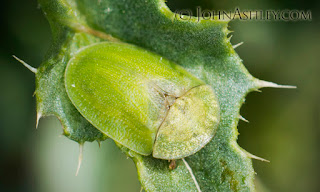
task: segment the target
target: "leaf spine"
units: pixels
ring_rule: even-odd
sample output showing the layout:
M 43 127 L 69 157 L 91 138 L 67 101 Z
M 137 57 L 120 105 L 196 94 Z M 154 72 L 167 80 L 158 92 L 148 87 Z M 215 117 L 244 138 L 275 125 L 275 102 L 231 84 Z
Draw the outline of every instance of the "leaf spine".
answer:
M 12 55 L 16 60 L 22 64 L 28 69 L 32 72 L 36 74 L 37 73 L 37 69 L 31 66 L 25 62 L 14 55 Z

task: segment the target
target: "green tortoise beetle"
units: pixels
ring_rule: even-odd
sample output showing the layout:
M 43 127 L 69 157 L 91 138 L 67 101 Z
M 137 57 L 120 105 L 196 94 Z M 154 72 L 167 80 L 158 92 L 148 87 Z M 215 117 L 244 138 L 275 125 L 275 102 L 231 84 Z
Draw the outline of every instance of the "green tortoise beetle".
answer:
M 148 156 L 152 154 L 154 158 L 171 160 L 178 159 L 194 154 L 206 145 L 213 137 L 219 123 L 219 107 L 217 99 L 212 88 L 192 75 L 181 67 L 165 59 L 158 55 L 142 49 L 136 46 L 123 43 L 103 42 L 85 47 L 75 54 L 68 63 L 65 72 L 65 87 L 70 100 L 81 114 L 100 131 L 122 145 L 142 155 Z

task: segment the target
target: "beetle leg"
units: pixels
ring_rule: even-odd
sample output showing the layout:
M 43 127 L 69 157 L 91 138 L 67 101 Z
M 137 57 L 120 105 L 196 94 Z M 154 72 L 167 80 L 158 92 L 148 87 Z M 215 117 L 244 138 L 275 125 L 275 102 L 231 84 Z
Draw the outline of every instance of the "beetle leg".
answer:
M 173 170 L 177 167 L 176 160 L 171 160 L 170 164 L 169 165 L 169 170 Z

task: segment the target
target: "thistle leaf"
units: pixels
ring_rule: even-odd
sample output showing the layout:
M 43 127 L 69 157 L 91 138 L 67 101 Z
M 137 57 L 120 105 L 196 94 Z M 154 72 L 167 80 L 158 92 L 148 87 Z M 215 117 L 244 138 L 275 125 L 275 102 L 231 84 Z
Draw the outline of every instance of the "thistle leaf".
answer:
M 147 191 L 254 191 L 254 172 L 250 156 L 236 142 L 238 133 L 237 128 L 240 107 L 244 101 L 246 94 L 261 87 L 259 81 L 250 75 L 243 65 L 230 42 L 228 26 L 228 21 L 217 20 L 213 21 L 195 19 L 185 20 L 178 19 L 168 8 L 162 0 L 38 0 L 50 23 L 53 34 L 53 44 L 45 60 L 37 71 L 36 87 L 37 107 L 38 113 L 45 115 L 56 115 L 64 126 L 65 135 L 71 139 L 81 143 L 88 141 L 107 139 L 104 135 L 89 123 L 77 110 L 69 100 L 64 85 L 64 71 L 71 57 L 84 47 L 102 41 L 120 41 L 136 45 L 144 49 L 158 54 L 174 63 L 178 64 L 213 88 L 218 100 L 220 108 L 220 122 L 214 138 L 203 148 L 193 155 L 181 160 L 176 160 L 176 169 L 170 169 L 168 161 L 156 159 L 151 156 L 143 156 L 120 145 L 120 149 L 134 160 L 142 186 Z

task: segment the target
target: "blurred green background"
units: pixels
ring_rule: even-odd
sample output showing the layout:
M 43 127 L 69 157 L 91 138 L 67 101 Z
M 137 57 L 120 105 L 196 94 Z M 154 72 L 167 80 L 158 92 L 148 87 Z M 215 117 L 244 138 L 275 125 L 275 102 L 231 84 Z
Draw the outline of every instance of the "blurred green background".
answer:
M 319 21 L 320 1 L 287 0 L 283 1 L 271 0 L 250 1 L 246 0 L 235 1 L 191 0 L 169 0 L 167 3 L 172 10 L 188 8 L 194 10 L 198 6 L 211 10 L 232 10 L 236 7 L 243 9 L 263 10 L 274 9 L 289 9 L 312 10 L 313 21 L 290 22 L 236 21 L 231 22 L 230 29 L 234 31 L 231 42 L 235 44 L 243 41 L 245 44 L 236 49 L 250 73 L 261 79 L 283 84 L 295 85 L 299 88 L 295 90 L 275 89 L 263 89 L 261 93 L 255 92 L 248 95 L 245 103 L 241 109 L 241 113 L 250 123 L 239 122 L 239 128 L 240 135 L 238 141 L 242 147 L 251 153 L 272 161 L 267 163 L 254 160 L 253 163 L 260 182 L 259 186 L 270 191 L 289 192 L 320 192 L 320 104 L 319 100 L 320 96 L 320 25 Z M 56 118 L 50 117 L 41 120 L 38 131 L 35 127 L 36 116 L 35 101 L 32 95 L 35 88 L 34 81 L 34 75 L 12 58 L 13 54 L 35 67 L 39 66 L 49 46 L 51 39 L 49 26 L 35 0 L 4 1 L 0 11 L 1 17 L 0 88 L 0 191 L 15 191 L 57 192 L 72 191 L 83 192 L 92 191 L 96 192 L 109 191 L 119 192 L 134 191 L 140 191 L 140 186 L 133 162 L 118 150 L 111 140 L 103 142 L 100 149 L 97 143 L 87 143 L 84 148 L 84 159 L 79 175 L 75 176 L 79 148 L 77 144 L 60 135 L 62 131 L 60 123 Z

